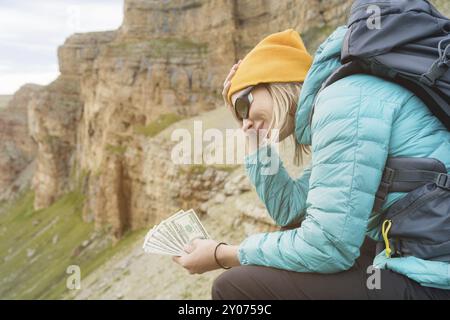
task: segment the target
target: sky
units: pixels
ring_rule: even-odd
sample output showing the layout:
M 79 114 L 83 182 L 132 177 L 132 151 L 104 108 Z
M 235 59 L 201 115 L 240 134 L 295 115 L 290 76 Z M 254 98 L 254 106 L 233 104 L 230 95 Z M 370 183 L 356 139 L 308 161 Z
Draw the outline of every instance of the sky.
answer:
M 73 33 L 110 30 L 115 30 L 121 25 L 123 18 L 123 0 L 4 0 L 0 0 L 0 95 L 12 94 L 20 88 L 24 83 L 33 83 L 45 85 L 56 79 L 59 74 L 57 55 L 57 47 L 63 44 L 66 38 Z

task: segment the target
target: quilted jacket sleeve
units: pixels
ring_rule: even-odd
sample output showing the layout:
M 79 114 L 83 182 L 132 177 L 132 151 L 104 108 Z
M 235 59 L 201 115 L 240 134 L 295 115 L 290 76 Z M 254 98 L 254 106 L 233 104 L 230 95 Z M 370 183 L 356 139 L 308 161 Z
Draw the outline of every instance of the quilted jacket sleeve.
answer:
M 342 89 L 344 79 L 326 89 L 319 95 L 311 127 L 313 156 L 312 167 L 306 204 L 306 217 L 299 229 L 280 232 L 257 234 L 249 237 L 242 242 L 238 251 L 238 256 L 242 265 L 261 265 L 302 272 L 333 273 L 349 269 L 359 255 L 359 249 L 365 237 L 367 225 L 388 152 L 394 108 L 384 107 L 384 103 L 374 95 L 363 95 L 359 86 L 352 85 Z M 268 190 L 265 199 L 270 199 L 272 208 L 280 207 L 283 200 L 277 188 L 278 184 L 264 186 L 264 190 L 273 189 L 274 195 L 270 198 Z M 273 180 L 266 180 L 267 184 L 280 179 L 277 175 Z
M 296 180 L 291 178 L 285 169 L 274 147 L 265 146 L 253 154 L 247 157 L 245 163 L 248 176 L 255 187 L 258 195 L 265 205 L 270 215 L 277 225 L 284 227 L 294 223 L 298 223 L 305 214 L 307 192 L 308 194 L 309 179 L 311 171 L 310 167 L 305 168 L 303 175 Z M 263 171 L 269 168 L 274 170 L 267 170 L 266 175 Z M 269 159 L 265 162 L 261 159 Z M 271 157 L 266 157 L 269 153 Z

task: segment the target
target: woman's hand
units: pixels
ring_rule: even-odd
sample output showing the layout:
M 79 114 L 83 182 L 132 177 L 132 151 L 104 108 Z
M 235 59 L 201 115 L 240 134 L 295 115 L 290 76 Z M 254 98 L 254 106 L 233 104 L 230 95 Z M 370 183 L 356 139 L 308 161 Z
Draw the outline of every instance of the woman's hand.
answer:
M 239 62 L 232 67 L 224 83 L 224 88 L 222 94 L 224 100 L 225 106 L 229 109 L 232 114 L 233 118 L 235 119 L 239 126 L 240 127 L 242 127 L 242 121 L 241 121 L 237 118 L 233 107 L 228 101 L 228 93 L 231 86 L 231 80 L 235 74 L 238 68 L 242 61 L 241 59 Z
M 185 250 L 189 254 L 179 257 L 174 257 L 173 261 L 179 264 L 186 269 L 191 274 L 201 274 L 221 268 L 216 262 L 214 256 L 214 252 L 218 242 L 213 240 L 197 239 L 191 243 L 191 245 L 186 245 Z M 231 267 L 240 265 L 237 255 L 237 246 L 221 245 L 217 251 L 217 257 L 221 264 L 225 266 Z
M 235 113 L 234 108 L 228 101 L 228 93 L 231 86 L 231 81 L 237 70 L 242 62 L 242 59 L 238 63 L 233 66 L 224 83 L 224 88 L 222 94 L 225 105 L 231 113 L 238 125 L 250 139 L 246 139 L 245 150 L 245 154 L 248 155 L 253 153 L 260 148 L 263 142 L 263 137 L 258 134 L 255 130 L 245 130 L 244 126 L 244 122 L 242 120 L 238 119 Z

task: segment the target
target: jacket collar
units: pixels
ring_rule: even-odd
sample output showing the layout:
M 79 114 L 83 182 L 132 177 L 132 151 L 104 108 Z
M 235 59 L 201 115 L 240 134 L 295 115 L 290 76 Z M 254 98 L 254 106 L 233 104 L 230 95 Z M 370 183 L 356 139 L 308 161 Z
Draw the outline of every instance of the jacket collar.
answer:
M 315 55 L 314 60 L 303 85 L 298 104 L 296 114 L 296 124 L 295 133 L 298 143 L 306 145 L 311 145 L 311 136 L 310 117 L 316 97 L 317 96 L 322 84 L 331 74 L 335 70 L 341 65 L 340 58 L 341 49 L 344 38 L 347 31 L 347 27 L 343 26 L 335 30 L 319 47 Z

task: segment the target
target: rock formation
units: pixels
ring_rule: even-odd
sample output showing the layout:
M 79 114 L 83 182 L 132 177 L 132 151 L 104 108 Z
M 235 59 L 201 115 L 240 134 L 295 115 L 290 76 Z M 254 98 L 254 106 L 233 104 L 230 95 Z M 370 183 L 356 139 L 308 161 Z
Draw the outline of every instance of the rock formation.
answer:
M 147 132 L 164 113 L 190 117 L 222 106 L 221 92 L 224 79 L 232 65 L 268 34 L 292 27 L 300 32 L 311 51 L 338 25 L 344 22 L 351 1 L 324 0 L 183 0 L 161 1 L 125 0 L 123 25 L 116 31 L 74 34 L 57 50 L 61 75 L 51 84 L 38 90 L 29 101 L 28 109 L 30 133 L 37 145 L 36 169 L 33 180 L 36 208 L 46 207 L 67 191 L 78 188 L 85 196 L 84 220 L 95 221 L 98 228 L 109 228 L 118 239 L 125 230 L 141 227 L 158 220 L 182 206 L 199 206 L 213 195 L 207 191 L 223 188 L 228 170 L 212 169 L 207 173 L 211 179 L 210 185 L 202 178 L 203 171 L 195 178 L 170 162 L 171 141 L 169 137 L 155 137 Z M 35 147 L 31 140 L 17 141 L 6 136 L 2 141 L 0 187 L 12 182 L 34 157 Z M 2 112 L 0 134 L 14 132 L 13 125 Z M 184 190 L 186 182 L 197 191 L 196 196 Z M 24 118 L 18 130 L 24 130 Z M 23 133 L 14 136 L 25 137 Z
M 311 33 L 310 38 L 326 37 L 327 27 L 342 22 L 349 3 L 338 1 L 256 1 L 199 0 L 161 2 L 134 0 L 126 0 L 123 25 L 115 32 L 77 34 L 69 38 L 58 50 L 61 75 L 56 81 L 43 90 L 31 106 L 32 135 L 38 143 L 37 169 L 33 180 L 36 209 L 47 206 L 69 189 L 81 186 L 86 196 L 84 215 L 85 221 L 95 221 L 97 226 L 109 228 L 118 239 L 126 229 L 139 227 L 155 221 L 184 205 L 199 206 L 212 195 L 206 191 L 197 190 L 193 181 L 195 193 L 177 190 L 180 181 L 195 180 L 170 162 L 171 140 L 159 141 L 140 133 L 139 129 L 149 127 L 161 114 L 178 114 L 187 117 L 222 106 L 220 94 L 223 81 L 231 65 L 267 34 L 289 28 Z M 207 189 L 220 188 L 228 172 L 210 169 L 208 173 L 213 179 Z
M 28 130 L 29 125 L 28 114 L 28 104 L 41 88 L 40 86 L 30 84 L 22 86 L 15 94 L 5 109 L 0 109 L 0 201 L 12 199 L 27 186 L 26 182 L 33 173 L 34 161 L 37 149 L 36 144 L 29 135 Z

